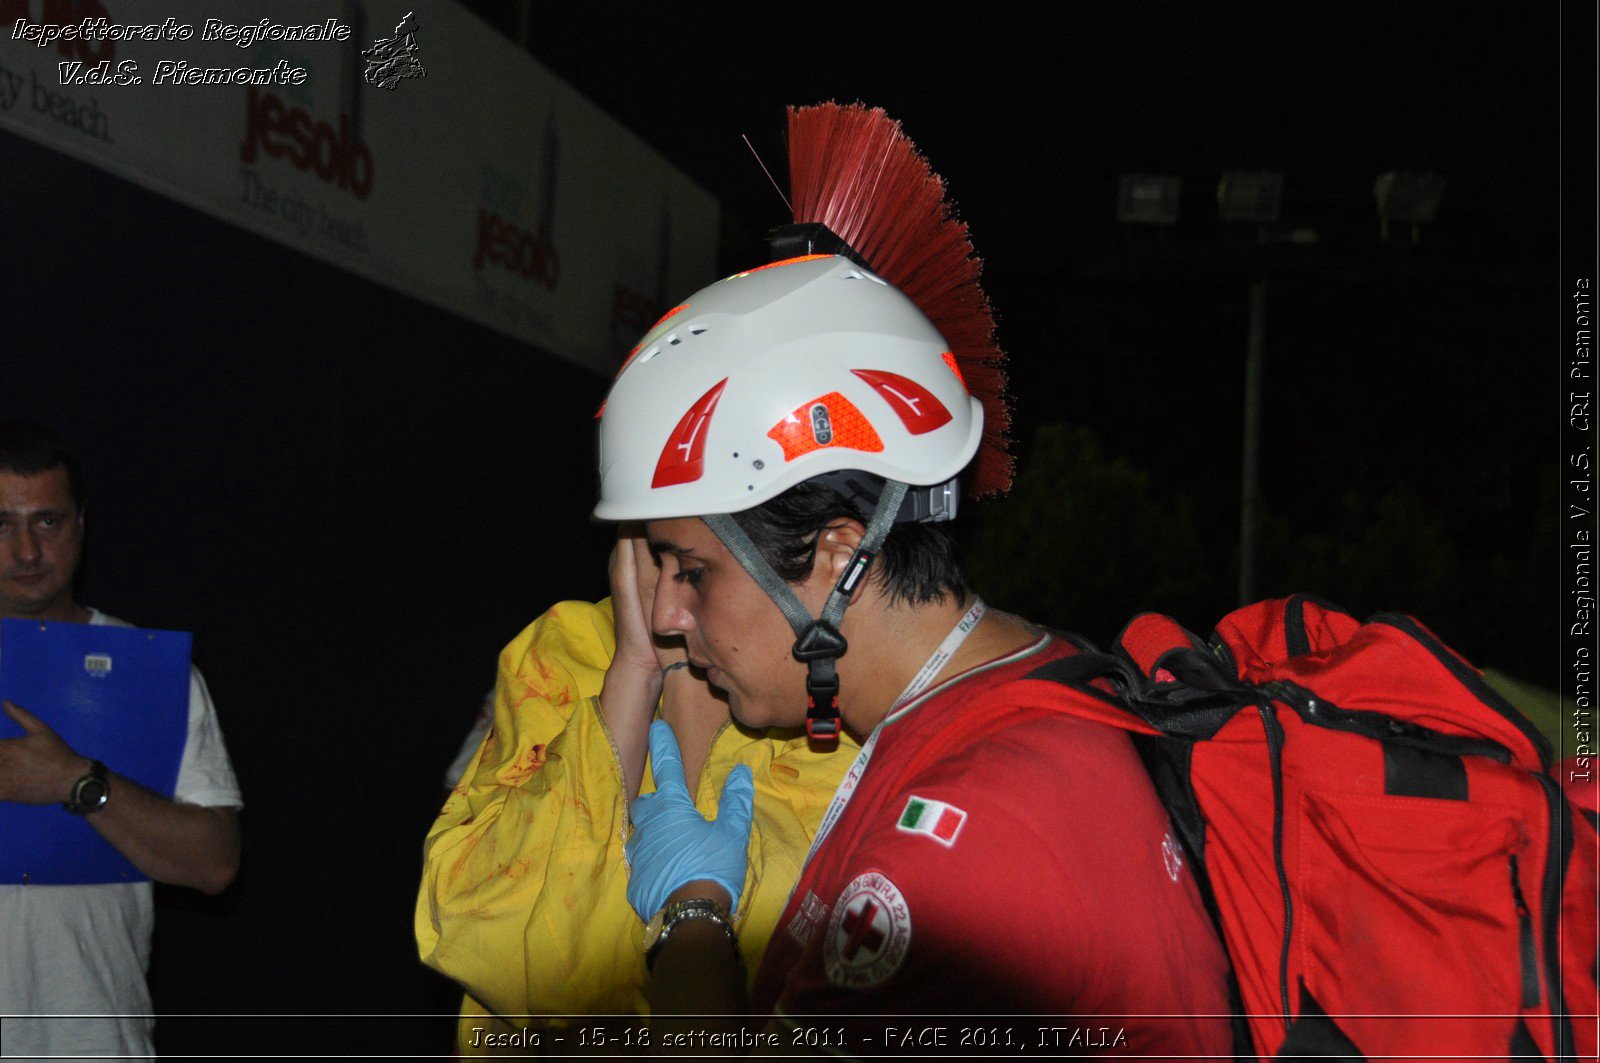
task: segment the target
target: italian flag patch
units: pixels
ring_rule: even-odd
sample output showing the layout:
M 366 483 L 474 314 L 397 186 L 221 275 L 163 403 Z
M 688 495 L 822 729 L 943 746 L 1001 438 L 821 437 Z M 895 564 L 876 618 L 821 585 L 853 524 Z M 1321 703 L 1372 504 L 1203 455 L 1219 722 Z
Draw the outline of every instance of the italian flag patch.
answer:
M 911 796 L 897 824 L 897 828 L 902 831 L 926 835 L 946 846 L 953 845 L 967 817 L 967 812 L 947 803 Z

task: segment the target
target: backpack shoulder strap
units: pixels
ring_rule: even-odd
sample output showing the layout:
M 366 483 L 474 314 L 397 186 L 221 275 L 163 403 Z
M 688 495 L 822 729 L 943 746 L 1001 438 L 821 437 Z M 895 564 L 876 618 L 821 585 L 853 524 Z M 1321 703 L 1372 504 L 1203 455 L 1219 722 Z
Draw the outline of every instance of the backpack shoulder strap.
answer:
M 1130 731 L 1161 734 L 1192 741 L 1210 738 L 1244 706 L 1257 704 L 1259 696 L 1250 685 L 1231 676 L 1202 644 L 1167 617 L 1154 613 L 1137 616 L 1119 638 L 1116 654 L 1102 652 L 1079 636 L 1057 635 L 1081 651 L 1043 664 L 1026 677 L 1059 683 L 1080 690 L 1106 705 L 1108 713 L 1081 713 Z
M 1262 601 L 1242 607 L 1224 617 L 1217 625 L 1211 645 L 1224 647 L 1240 676 L 1248 677 L 1271 664 L 1310 653 L 1325 653 L 1347 642 L 1362 625 L 1353 614 L 1330 602 L 1314 595 L 1299 593 L 1286 598 Z

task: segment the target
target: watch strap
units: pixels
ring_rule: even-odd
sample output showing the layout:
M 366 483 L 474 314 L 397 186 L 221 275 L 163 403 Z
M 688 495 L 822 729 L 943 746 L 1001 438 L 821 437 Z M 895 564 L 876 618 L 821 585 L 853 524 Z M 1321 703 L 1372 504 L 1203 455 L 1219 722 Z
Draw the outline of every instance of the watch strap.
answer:
M 97 760 L 91 760 L 89 772 L 76 781 L 71 789 L 69 800 L 62 806 L 68 811 L 81 816 L 85 816 L 99 811 L 109 802 L 109 785 L 108 770 L 104 764 Z M 98 795 L 92 798 L 90 794 Z
M 645 959 L 647 969 L 652 971 L 656 957 L 661 952 L 675 927 L 686 920 L 693 919 L 709 920 L 719 926 L 733 946 L 737 949 L 737 934 L 727 913 L 719 903 L 709 898 L 693 898 L 669 903 L 653 918 L 647 929 Z

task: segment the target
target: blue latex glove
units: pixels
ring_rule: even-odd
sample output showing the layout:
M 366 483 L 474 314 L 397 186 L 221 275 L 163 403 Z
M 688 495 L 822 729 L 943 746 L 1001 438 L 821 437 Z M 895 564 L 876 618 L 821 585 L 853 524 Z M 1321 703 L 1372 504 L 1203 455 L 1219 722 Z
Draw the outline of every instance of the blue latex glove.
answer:
M 641 919 L 648 922 L 678 887 L 695 880 L 712 880 L 727 890 L 731 898 L 730 915 L 735 914 L 745 880 L 754 801 L 753 777 L 747 765 L 737 765 L 730 771 L 723 790 L 717 820 L 706 820 L 694 805 L 687 788 L 679 747 L 671 727 L 660 719 L 651 724 L 649 735 L 651 764 L 657 791 L 637 797 L 630 809 L 634 827 L 625 847 L 630 873 L 626 897 Z

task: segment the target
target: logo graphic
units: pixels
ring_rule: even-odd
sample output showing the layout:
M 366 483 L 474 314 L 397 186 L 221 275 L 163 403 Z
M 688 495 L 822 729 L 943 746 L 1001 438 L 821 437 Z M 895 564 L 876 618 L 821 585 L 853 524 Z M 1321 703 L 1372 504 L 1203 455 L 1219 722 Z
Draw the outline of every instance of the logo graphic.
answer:
M 396 27 L 394 37 L 376 40 L 372 46 L 361 51 L 367 65 L 363 76 L 368 83 L 393 91 L 402 79 L 425 76 L 426 72 L 416 57 L 417 43 L 415 32 L 417 24 L 413 13 L 408 12 Z
M 829 981 L 840 988 L 861 988 L 880 984 L 896 972 L 905 958 L 911 937 L 911 919 L 906 901 L 896 886 L 879 872 L 869 872 L 859 876 L 846 886 L 834 910 L 824 943 L 824 962 Z
M 555 250 L 543 234 L 532 232 L 500 216 L 488 208 L 480 206 L 478 210 L 477 244 L 473 260 L 474 271 L 482 271 L 486 263 L 499 266 L 553 291 L 559 276 L 559 259 Z
M 1177 882 L 1183 866 L 1183 858 L 1181 849 L 1169 832 L 1164 837 L 1162 844 L 1162 850 L 1163 860 L 1169 877 L 1173 882 Z
M 925 834 L 947 847 L 952 847 L 967 818 L 965 811 L 948 804 L 912 796 L 897 824 L 897 829 L 910 833 Z
M 787 929 L 791 937 L 803 948 L 809 944 L 827 914 L 827 907 L 814 892 L 808 890 L 796 914 L 789 924 Z
M 373 157 L 369 148 L 354 132 L 349 114 L 339 114 L 337 129 L 327 121 L 318 120 L 300 107 L 287 107 L 277 96 L 250 86 L 247 97 L 247 128 L 240 152 L 241 163 L 254 164 L 259 154 L 283 158 L 302 173 L 310 172 L 322 181 L 348 191 L 359 199 L 366 199 L 372 190 L 374 171 Z

